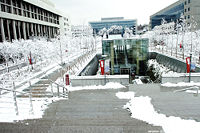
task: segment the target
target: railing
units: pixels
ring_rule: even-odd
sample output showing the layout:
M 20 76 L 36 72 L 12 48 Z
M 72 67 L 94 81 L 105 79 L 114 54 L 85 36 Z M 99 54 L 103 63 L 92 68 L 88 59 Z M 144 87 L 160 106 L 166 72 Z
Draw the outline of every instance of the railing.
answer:
M 32 94 L 33 85 L 32 85 L 30 80 L 29 82 L 29 86 L 26 88 L 29 88 L 29 92 L 21 91 L 17 91 L 15 86 L 15 82 L 13 81 L 5 81 L 7 82 L 11 82 L 12 84 L 12 89 L 3 88 L 0 88 L 0 92 L 4 90 L 4 93 L 2 94 L 0 93 L 0 110 L 2 108 L 8 108 L 9 110 L 13 108 L 14 106 L 14 111 L 16 116 L 18 116 L 20 111 L 19 104 L 23 104 L 23 107 L 28 106 L 27 108 L 21 108 L 24 109 L 29 109 L 29 113 L 30 115 L 34 115 L 33 102 L 32 104 L 33 92 Z M 64 86 L 57 83 L 49 79 L 42 79 L 45 80 L 50 81 L 51 91 L 51 97 L 60 97 L 67 98 L 68 96 L 68 89 Z M 19 103 L 17 99 L 22 98 L 19 96 L 26 96 L 22 99 L 24 99 L 28 97 L 29 101 L 28 104 L 26 99 L 26 103 L 23 103 L 21 100 Z M 54 85 L 56 85 L 57 89 L 57 92 L 54 91 L 53 86 Z M 7 103 L 11 103 L 9 105 Z M 9 107 L 5 107 L 8 105 Z M 6 106 L 3 105 L 7 104 Z M 58 95 L 55 95 L 56 94 Z
M 179 92 L 183 92 L 189 90 L 195 90 L 196 92 L 197 97 L 199 92 L 200 87 L 196 86 L 192 86 L 192 87 L 187 88 L 174 91 L 174 93 Z
M 69 92 L 67 88 L 63 85 L 61 85 L 50 79 L 41 79 L 41 81 L 50 81 L 51 93 L 53 97 L 57 96 L 55 94 L 57 94 L 58 98 L 59 97 L 63 96 L 61 97 L 66 98 L 68 97 L 68 92 Z M 55 86 L 57 89 L 56 88 L 57 92 L 55 93 L 55 92 L 53 88 L 54 84 Z M 62 91 L 62 93 L 60 92 Z M 61 88 L 61 91 L 60 90 Z
M 0 88 L 0 91 L 4 90 L 5 92 L 6 90 L 5 94 L 0 94 L 0 99 L 1 103 L 12 103 L 13 100 L 13 107 L 14 105 L 16 115 L 19 115 L 19 111 L 17 99 L 17 93 L 21 94 L 22 95 L 28 95 L 29 97 L 29 103 L 30 101 L 29 106 L 30 111 L 29 109 L 30 114 L 34 114 L 33 109 L 32 98 L 31 93 L 25 92 L 21 92 L 16 90 L 15 83 L 14 81 L 10 81 L 12 84 L 12 89 Z M 12 95 L 5 95 L 9 93 L 12 93 Z M 26 103 L 22 103 L 24 104 L 28 105 Z M 4 108 L 5 107 L 0 107 L 0 108 Z M 6 101 L 3 100 L 7 99 L 6 100 Z M 12 100 L 12 101 L 10 100 L 11 98 Z M 9 82 L 8 80 L 7 82 Z M 12 108 L 11 106 L 10 108 Z
M 186 57 L 190 57 L 190 54 L 183 51 L 177 50 L 176 52 L 176 49 L 170 50 L 172 49 L 165 49 L 153 47 L 150 47 L 150 51 L 152 51 L 167 55 L 172 57 L 177 58 L 185 62 L 186 61 Z M 191 57 L 194 58 L 195 58 L 195 62 L 193 63 L 197 63 L 195 64 L 200 65 L 200 57 L 198 58 L 195 56 Z

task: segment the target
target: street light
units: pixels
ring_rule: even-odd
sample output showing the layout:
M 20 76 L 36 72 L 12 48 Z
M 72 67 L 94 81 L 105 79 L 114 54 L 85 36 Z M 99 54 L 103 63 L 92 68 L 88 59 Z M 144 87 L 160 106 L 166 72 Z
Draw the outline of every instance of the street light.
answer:
M 190 54 L 190 62 L 189 75 L 189 82 L 191 82 L 191 66 L 192 54 Z

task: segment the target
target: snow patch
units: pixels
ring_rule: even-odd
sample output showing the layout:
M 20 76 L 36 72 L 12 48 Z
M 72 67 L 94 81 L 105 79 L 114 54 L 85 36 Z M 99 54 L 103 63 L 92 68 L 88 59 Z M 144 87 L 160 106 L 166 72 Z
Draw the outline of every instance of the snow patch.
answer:
M 160 113 L 156 112 L 152 104 L 151 103 L 151 98 L 149 97 L 142 97 L 144 96 L 138 97 L 134 97 L 134 92 L 120 92 L 116 94 L 117 97 L 121 99 L 132 99 L 123 107 L 126 109 L 130 110 L 131 114 L 132 113 L 131 117 L 147 122 L 156 126 L 162 126 L 163 129 L 165 133 L 199 133 L 200 129 L 200 122 L 197 122 L 193 120 L 185 120 L 178 117 L 171 116 L 169 117 L 163 114 L 158 114 Z
M 96 86 L 97 85 L 91 86 L 86 86 L 82 87 L 82 86 L 77 87 L 73 87 L 69 86 L 68 89 L 69 91 L 73 91 L 86 90 L 91 90 L 106 89 L 114 89 L 125 88 L 125 86 L 124 86 L 119 83 L 110 82 L 105 85 L 103 87 L 102 85 Z
M 37 119 L 42 118 L 43 114 L 44 116 L 44 111 L 48 108 L 49 104 L 50 104 L 57 101 L 62 100 L 65 98 L 56 98 L 58 97 L 50 98 L 32 98 L 33 112 L 33 114 L 31 111 L 30 102 L 29 98 L 17 98 L 17 104 L 19 112 L 19 115 L 16 115 L 15 107 L 14 105 L 14 101 L 12 97 L 12 93 L 7 93 L 9 94 L 3 95 L 1 96 L 0 101 L 0 122 L 16 122 L 20 120 L 31 119 Z
M 200 86 L 200 83 L 196 83 L 192 81 L 190 83 L 182 82 L 180 82 L 176 84 L 167 82 L 168 83 L 161 84 L 162 86 L 167 87 L 183 87 L 196 86 Z

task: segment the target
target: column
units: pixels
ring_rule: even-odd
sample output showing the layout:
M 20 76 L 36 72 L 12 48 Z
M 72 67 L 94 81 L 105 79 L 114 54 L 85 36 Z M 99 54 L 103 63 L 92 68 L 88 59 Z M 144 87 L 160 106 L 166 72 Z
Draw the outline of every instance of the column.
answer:
M 28 36 L 26 37 L 29 38 L 30 36 L 30 27 L 29 23 L 26 23 L 27 33 Z
M 39 23 L 37 27 L 38 29 L 38 36 L 42 36 L 39 34 L 41 34 L 40 29 L 40 25 Z
M 36 23 L 34 27 L 35 32 L 35 36 L 38 36 L 37 25 Z
M 44 11 L 42 8 L 43 21 L 45 21 L 44 18 L 45 20 L 44 15 L 45 17 Z
M 45 27 L 44 25 L 42 26 L 43 32 L 43 36 L 47 35 L 46 34 Z
M 10 20 L 7 20 L 7 28 L 8 36 L 8 40 L 11 41 L 10 29 L 9 26 Z
M 44 36 L 43 27 L 43 25 L 40 25 L 41 36 Z
M 30 18 L 32 18 L 32 8 L 30 4 L 29 5 Z M 33 14 L 33 16 L 34 16 L 34 15 Z
M 30 23 L 31 29 L 31 36 L 34 36 L 33 25 L 33 23 Z
M 11 13 L 13 14 L 14 13 L 13 10 L 13 4 L 12 0 L 10 1 L 11 3 Z
M 49 30 L 51 30 L 49 25 L 48 28 L 48 36 L 50 39 L 51 35 L 51 31 Z
M 47 31 L 49 39 L 51 35 L 50 31 L 50 27 L 48 26 L 47 26 Z
M 55 28 L 53 26 L 53 34 L 52 32 L 54 38 L 55 36 Z
M 20 28 L 20 22 L 16 22 L 18 23 L 18 27 L 19 37 L 20 40 L 22 38 Z
M 21 12 L 22 16 L 24 16 L 24 12 L 22 11 L 24 11 L 23 6 L 23 4 L 21 0 L 20 2 L 21 8 Z
M 110 48 L 111 52 L 110 50 L 111 54 L 111 75 L 114 75 L 114 48 L 113 50 L 114 45 L 114 41 L 113 40 L 110 44 Z
M 49 15 L 50 16 L 48 11 L 47 13 L 47 22 L 51 22 L 50 21 Z
M 16 26 L 16 21 L 14 19 L 12 22 L 13 29 L 14 39 L 16 40 L 17 39 Z
M 26 33 L 26 29 L 25 22 L 22 22 L 23 30 L 24 37 L 25 41 L 27 38 Z
M 4 26 L 3 23 L 3 19 L 1 17 L 0 19 L 1 25 L 1 29 L 2 41 L 3 41 L 7 40 L 5 38 Z
M 16 12 L 18 16 L 19 14 L 18 7 L 15 7 L 17 8 Z M 17 1 L 16 2 L 17 4 Z
M 37 18 L 39 21 L 38 14 L 38 7 L 36 7 L 36 12 Z
M 1 11 L 1 2 L 0 4 L 0 13 Z

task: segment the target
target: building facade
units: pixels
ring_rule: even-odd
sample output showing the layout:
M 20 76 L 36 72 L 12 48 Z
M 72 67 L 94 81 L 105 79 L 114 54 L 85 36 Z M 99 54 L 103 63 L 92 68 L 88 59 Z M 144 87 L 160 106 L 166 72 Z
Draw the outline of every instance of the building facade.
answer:
M 104 28 L 108 29 L 112 27 L 113 26 L 120 26 L 122 27 L 122 31 L 121 31 L 122 33 L 125 28 L 133 29 L 133 34 L 136 34 L 137 33 L 136 29 L 137 25 L 137 20 L 133 19 L 125 19 L 122 17 L 115 17 L 113 18 L 101 18 L 101 21 L 91 22 L 89 22 L 89 23 L 93 29 L 93 33 L 96 34 L 98 34 L 100 30 L 104 29 Z
M 79 37 L 92 36 L 93 35 L 93 31 L 91 27 L 92 26 L 82 25 L 75 25 L 77 26 L 72 25 L 71 28 L 71 33 L 73 37 Z
M 152 30 L 155 26 L 161 25 L 162 19 L 164 19 L 168 22 L 172 22 L 172 21 L 176 22 L 176 20 L 180 18 L 183 15 L 185 19 L 188 24 L 195 23 L 193 22 L 197 23 L 195 29 L 199 29 L 200 27 L 200 1 L 198 0 L 180 0 L 176 2 L 160 11 L 156 13 L 150 17 L 150 26 Z
M 5 41 L 11 41 L 17 39 L 28 39 L 34 36 L 42 36 L 50 38 L 54 37 L 57 35 L 63 35 L 68 31 L 63 30 L 64 26 L 62 26 L 66 23 L 69 24 L 69 20 L 68 16 L 65 16 L 57 10 L 56 10 L 54 5 L 51 1 L 47 0 L 0 0 L 0 42 Z

